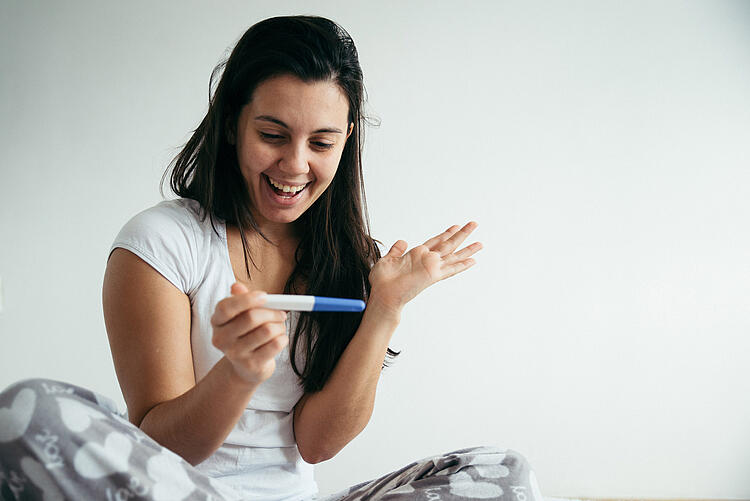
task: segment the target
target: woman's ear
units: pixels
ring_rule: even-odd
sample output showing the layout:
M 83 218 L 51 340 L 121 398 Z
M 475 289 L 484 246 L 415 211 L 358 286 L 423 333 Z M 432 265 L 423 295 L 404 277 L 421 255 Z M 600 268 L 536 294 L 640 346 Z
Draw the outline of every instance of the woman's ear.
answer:
M 346 139 L 348 139 L 352 132 L 353 132 L 354 124 L 352 121 L 349 125 L 349 130 L 347 134 Z

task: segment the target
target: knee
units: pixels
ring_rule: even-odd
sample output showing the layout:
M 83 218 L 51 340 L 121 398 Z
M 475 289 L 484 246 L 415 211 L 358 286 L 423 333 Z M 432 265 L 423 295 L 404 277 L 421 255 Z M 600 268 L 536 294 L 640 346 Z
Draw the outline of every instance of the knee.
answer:
M 499 467 L 502 477 L 509 476 L 513 478 L 527 478 L 533 470 L 527 458 L 518 451 L 511 449 L 505 449 L 493 446 L 483 446 L 469 449 L 469 452 L 477 458 L 472 461 L 477 465 L 484 466 L 491 468 Z
M 31 378 L 17 381 L 8 385 L 1 393 L 0 391 L 0 396 L 5 396 L 10 394 L 14 394 L 21 390 L 26 388 L 34 390 L 41 388 L 41 383 L 47 380 L 39 378 Z
M 505 451 L 505 456 L 502 462 L 509 470 L 517 472 L 519 477 L 520 476 L 526 477 L 532 470 L 530 463 L 524 455 L 517 451 L 510 449 Z
M 539 487 L 534 470 L 527 458 L 517 451 L 508 449 L 505 454 L 505 458 L 503 464 L 508 470 L 513 492 L 517 501 L 545 501 Z
M 62 395 L 72 396 L 75 392 L 75 387 L 66 383 L 60 381 L 42 378 L 30 378 L 17 381 L 4 389 L 0 394 L 0 407 L 12 407 L 28 405 L 35 407 L 39 407 L 46 408 L 53 405 L 54 397 Z
M 52 393 L 56 391 L 60 393 L 64 392 L 69 393 L 73 391 L 65 382 L 42 378 L 29 378 L 17 381 L 6 387 L 0 394 L 0 396 L 5 396 L 11 394 L 15 394 L 24 389 L 29 389 L 42 394 Z
M 4 447 L 10 443 L 24 436 L 39 405 L 39 390 L 43 380 L 33 379 L 24 379 L 11 384 L 0 393 L 0 408 L 2 412 L 0 419 L 0 444 Z
M 501 486 L 510 488 L 516 501 L 543 501 L 544 499 L 540 492 L 534 471 L 528 459 L 518 451 L 511 449 L 506 449 L 493 446 L 483 446 L 466 450 L 471 457 L 470 465 L 474 467 L 478 476 L 487 481 L 492 481 L 486 479 L 495 479 Z

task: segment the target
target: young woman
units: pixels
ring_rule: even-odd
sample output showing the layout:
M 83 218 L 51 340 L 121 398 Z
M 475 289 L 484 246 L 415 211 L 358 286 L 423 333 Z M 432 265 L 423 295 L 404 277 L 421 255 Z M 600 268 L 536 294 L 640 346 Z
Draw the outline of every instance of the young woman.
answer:
M 407 252 L 407 243 L 399 239 L 383 257 L 369 233 L 362 177 L 363 79 L 354 42 L 340 26 L 324 18 L 302 16 L 270 18 L 251 27 L 234 48 L 214 93 L 206 116 L 171 166 L 171 188 L 180 198 L 163 202 L 136 215 L 123 228 L 112 245 L 103 286 L 104 317 L 116 370 L 128 411 L 121 416 L 109 400 L 78 386 L 49 380 L 29 380 L 10 386 L 0 396 L 3 499 L 226 499 L 290 500 L 311 499 L 318 493 L 311 465 L 331 458 L 364 429 L 372 414 L 377 382 L 386 358 L 397 355 L 387 347 L 406 303 L 430 285 L 470 268 L 480 243 L 457 249 L 476 227 L 474 222 L 450 228 Z M 463 450 L 417 462 L 375 481 L 353 487 L 330 499 L 452 499 L 483 498 L 534 499 L 538 494 L 531 469 L 518 453 L 486 447 Z M 367 304 L 364 313 L 290 313 L 264 308 L 267 294 L 302 294 L 363 299 Z

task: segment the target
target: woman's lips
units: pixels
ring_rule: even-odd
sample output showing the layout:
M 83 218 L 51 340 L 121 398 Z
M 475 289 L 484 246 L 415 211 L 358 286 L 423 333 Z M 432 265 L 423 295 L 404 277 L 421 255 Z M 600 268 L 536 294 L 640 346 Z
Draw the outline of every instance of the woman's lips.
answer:
M 305 194 L 307 189 L 311 183 L 308 183 L 302 190 L 291 196 L 279 195 L 271 185 L 267 175 L 263 174 L 265 190 L 270 200 L 277 205 L 286 206 L 291 206 L 295 205 L 303 198 L 303 194 Z

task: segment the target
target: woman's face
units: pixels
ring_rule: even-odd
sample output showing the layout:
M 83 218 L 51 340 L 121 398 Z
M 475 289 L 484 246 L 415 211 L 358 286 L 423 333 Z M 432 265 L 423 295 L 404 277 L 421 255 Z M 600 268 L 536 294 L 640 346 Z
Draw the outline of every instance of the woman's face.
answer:
M 348 102 L 346 96 L 335 83 L 327 81 L 305 82 L 292 75 L 282 75 L 266 80 L 257 86 L 250 101 L 241 111 L 237 125 L 236 148 L 240 169 L 250 189 L 253 214 L 261 228 L 278 223 L 290 223 L 299 218 L 321 195 L 333 180 L 347 139 L 353 127 L 348 126 Z

